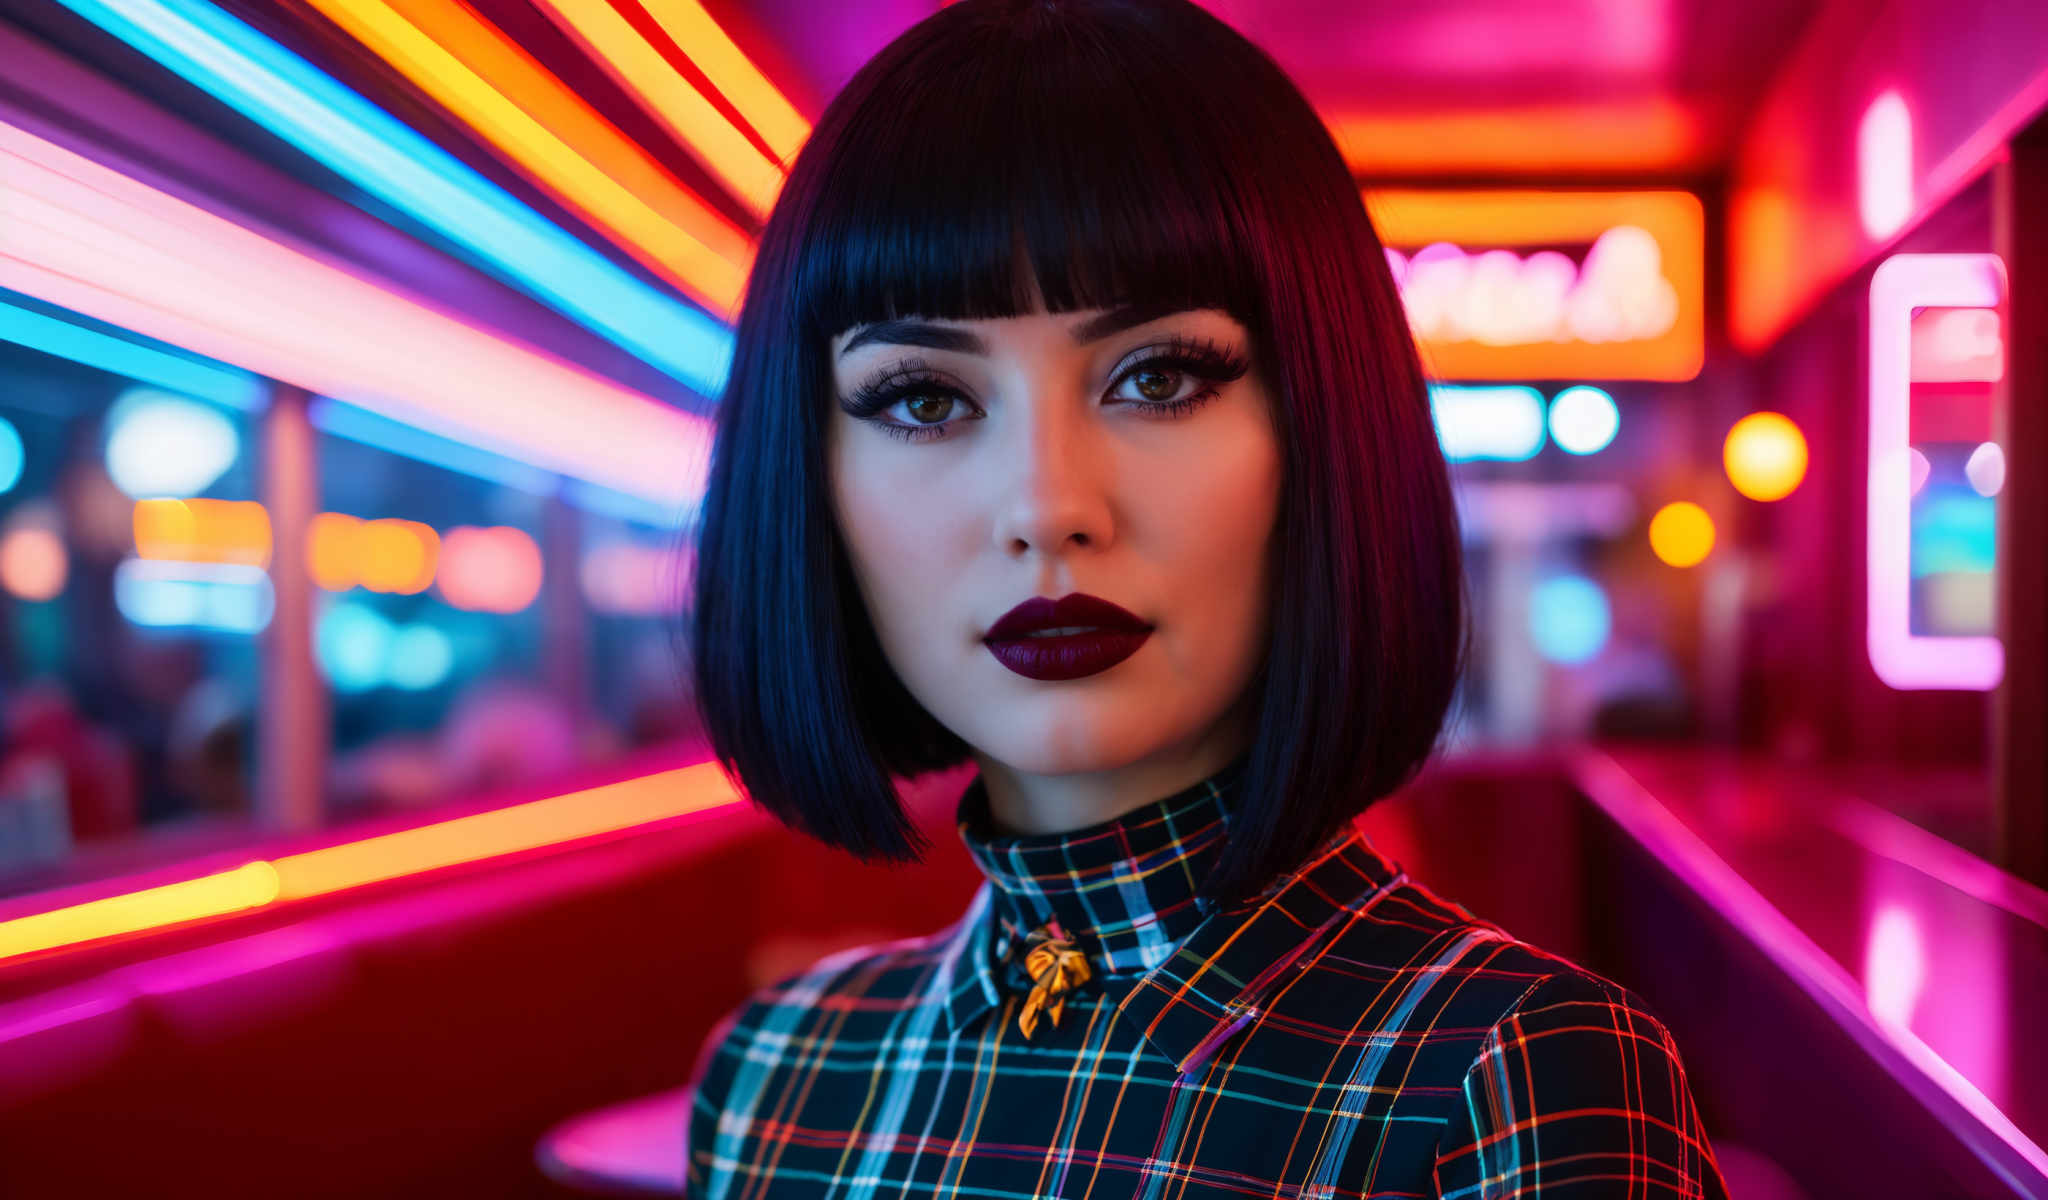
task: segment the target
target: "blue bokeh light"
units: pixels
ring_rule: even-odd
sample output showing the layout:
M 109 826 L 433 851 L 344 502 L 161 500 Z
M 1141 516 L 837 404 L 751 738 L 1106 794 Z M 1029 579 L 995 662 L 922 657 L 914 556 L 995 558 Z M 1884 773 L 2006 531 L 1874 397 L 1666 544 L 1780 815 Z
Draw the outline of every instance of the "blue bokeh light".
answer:
M 1607 642 L 1611 631 L 1611 613 L 1605 592 L 1595 581 L 1577 574 L 1564 574 L 1545 579 L 1533 589 L 1530 604 L 1530 632 L 1539 653 L 1550 661 L 1568 665 L 1582 663 L 1596 656 Z

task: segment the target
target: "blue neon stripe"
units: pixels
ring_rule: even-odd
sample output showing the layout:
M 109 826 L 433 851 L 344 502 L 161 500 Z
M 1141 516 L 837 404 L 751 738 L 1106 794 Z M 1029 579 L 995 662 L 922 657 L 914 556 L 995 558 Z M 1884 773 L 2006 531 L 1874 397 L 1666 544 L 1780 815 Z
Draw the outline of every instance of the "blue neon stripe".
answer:
M 560 477 L 547 469 L 471 444 L 458 441 L 333 398 L 315 396 L 308 407 L 308 419 L 317 430 L 393 454 L 490 482 L 544 496 L 556 494 Z
M 663 504 L 573 477 L 561 476 L 549 470 L 481 446 L 445 437 L 331 397 L 317 396 L 309 403 L 309 420 L 319 431 L 405 458 L 541 496 L 560 495 L 567 502 L 585 510 L 662 529 L 678 529 L 689 515 L 684 506 Z
M 161 350 L 0 300 L 0 340 L 16 343 L 44 353 L 186 395 L 248 412 L 258 412 L 267 405 L 267 389 L 257 376 L 231 367 L 200 362 L 166 350 Z
M 666 505 L 578 479 L 564 477 L 562 493 L 564 499 L 586 511 L 664 530 L 676 530 L 688 523 L 691 511 L 679 505 Z
M 417 132 L 279 45 L 209 4 L 193 0 L 62 0 L 68 7 L 183 76 L 353 182 L 471 251 L 481 265 L 711 398 L 722 391 L 732 352 L 732 332 L 714 317 L 651 288 L 535 212 Z

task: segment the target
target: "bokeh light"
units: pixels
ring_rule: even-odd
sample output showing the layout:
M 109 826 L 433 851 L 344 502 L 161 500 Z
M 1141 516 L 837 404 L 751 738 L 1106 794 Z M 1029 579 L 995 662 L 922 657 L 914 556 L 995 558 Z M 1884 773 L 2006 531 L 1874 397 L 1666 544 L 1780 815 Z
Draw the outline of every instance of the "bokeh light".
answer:
M 238 564 L 268 567 L 274 538 L 267 510 L 256 501 L 161 498 L 136 501 L 132 527 L 136 554 L 143 559 Z
M 423 690 L 434 687 L 446 680 L 453 666 L 454 658 L 453 646 L 447 635 L 437 627 L 426 624 L 411 624 L 399 628 L 392 639 L 389 650 L 388 679 L 393 686 L 409 690 Z
M 1724 464 L 1731 483 L 1742 495 L 1758 501 L 1775 501 L 1793 492 L 1803 480 L 1808 462 L 1807 443 L 1796 424 L 1779 412 L 1757 412 L 1744 417 L 1731 428 L 1724 443 Z
M 1583 663 L 1597 655 L 1607 642 L 1611 629 L 1611 612 L 1604 590 L 1594 581 L 1581 575 L 1569 574 L 1550 577 L 1537 585 L 1531 595 L 1529 615 L 1531 636 L 1540 655 L 1551 661 L 1563 664 Z
M 1618 431 L 1619 419 L 1618 409 L 1610 394 L 1600 388 L 1582 385 L 1568 388 L 1558 394 L 1551 402 L 1548 419 L 1551 438 L 1562 449 L 1576 455 L 1590 455 L 1608 447 Z
M 260 567 L 240 563 L 184 562 L 134 558 L 122 561 L 115 570 L 114 591 L 117 608 L 129 622 L 156 627 L 191 627 L 241 634 L 257 634 L 267 627 L 275 611 L 275 594 L 268 573 Z
M 319 619 L 315 637 L 316 658 L 332 685 L 345 693 L 366 691 L 383 684 L 395 634 L 392 624 L 380 614 L 363 604 L 351 600 L 333 603 Z
M 1676 567 L 1690 567 L 1702 561 L 1712 549 L 1715 539 L 1714 523 L 1702 507 L 1690 501 L 1678 501 L 1664 505 L 1653 517 L 1649 525 L 1649 537 L 1653 551 L 1661 561 Z
M 1524 461 L 1539 453 L 1545 437 L 1545 413 L 1542 396 L 1534 388 L 1523 386 L 1472 387 L 1433 384 L 1429 389 L 1433 417 L 1442 449 L 1449 462 L 1476 460 Z
M 4 417 L 0 417 L 0 495 L 10 491 L 21 481 L 26 462 L 25 445 L 16 427 Z
M 442 597 L 454 607 L 478 611 L 508 613 L 523 610 L 537 598 L 542 582 L 542 557 L 538 546 L 529 534 L 510 526 L 481 527 L 459 526 L 448 531 L 442 548 L 441 569 L 435 583 Z
M 315 585 L 325 590 L 339 592 L 358 586 L 361 580 L 361 552 L 357 541 L 365 522 L 355 516 L 333 512 L 321 512 L 313 517 L 308 526 L 307 563 L 309 574 Z
M 441 537 L 431 526 L 415 521 L 387 518 L 366 522 L 353 539 L 360 585 L 372 591 L 399 594 L 414 594 L 424 591 L 434 580 L 441 549 Z
M 2006 473 L 2006 461 L 2001 447 L 1995 442 L 1988 441 L 1978 445 L 1969 456 L 1965 465 L 1965 475 L 1971 487 L 1981 496 L 1993 497 L 2002 489 Z
M 107 412 L 105 459 L 109 475 L 122 491 L 137 499 L 166 496 L 189 497 L 203 491 L 232 466 L 240 450 L 240 437 L 230 418 L 206 404 L 155 388 L 133 388 L 123 394 Z
M 53 522 L 31 519 L 14 522 L 0 538 L 0 586 L 18 599 L 41 602 L 53 599 L 62 592 L 68 577 L 68 553 Z

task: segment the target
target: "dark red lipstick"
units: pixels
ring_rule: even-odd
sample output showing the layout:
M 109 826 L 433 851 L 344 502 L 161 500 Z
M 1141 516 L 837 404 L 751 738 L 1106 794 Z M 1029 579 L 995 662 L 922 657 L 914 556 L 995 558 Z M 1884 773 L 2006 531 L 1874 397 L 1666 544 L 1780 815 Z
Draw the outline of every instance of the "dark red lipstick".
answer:
M 994 657 L 1011 671 L 1036 680 L 1064 680 L 1084 677 L 1104 671 L 1132 655 L 1149 636 L 1154 627 L 1112 602 L 1084 593 L 1074 593 L 1056 600 L 1034 596 L 1009 611 L 990 628 L 983 640 Z

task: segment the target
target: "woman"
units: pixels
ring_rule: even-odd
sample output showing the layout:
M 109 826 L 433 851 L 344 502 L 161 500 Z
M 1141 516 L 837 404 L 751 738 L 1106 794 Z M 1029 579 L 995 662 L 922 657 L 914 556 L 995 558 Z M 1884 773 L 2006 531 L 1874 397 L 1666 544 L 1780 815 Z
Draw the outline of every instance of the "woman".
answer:
M 716 756 L 755 800 L 792 827 L 874 861 L 922 854 L 890 780 L 972 760 L 980 770 L 959 800 L 958 832 L 987 879 L 960 920 L 936 935 L 836 954 L 759 991 L 715 1029 L 698 1060 L 686 1163 L 690 1197 L 957 1196 L 1724 1196 L 1673 1039 L 1633 993 L 1476 918 L 1407 877 L 1351 824 L 1428 758 L 1450 702 L 1465 642 L 1458 527 L 1420 369 L 1383 253 L 1342 159 L 1306 101 L 1271 61 L 1223 24 L 1182 0 L 963 0 L 901 35 L 850 81 L 801 151 L 762 239 L 738 328 L 701 527 L 692 654 Z

